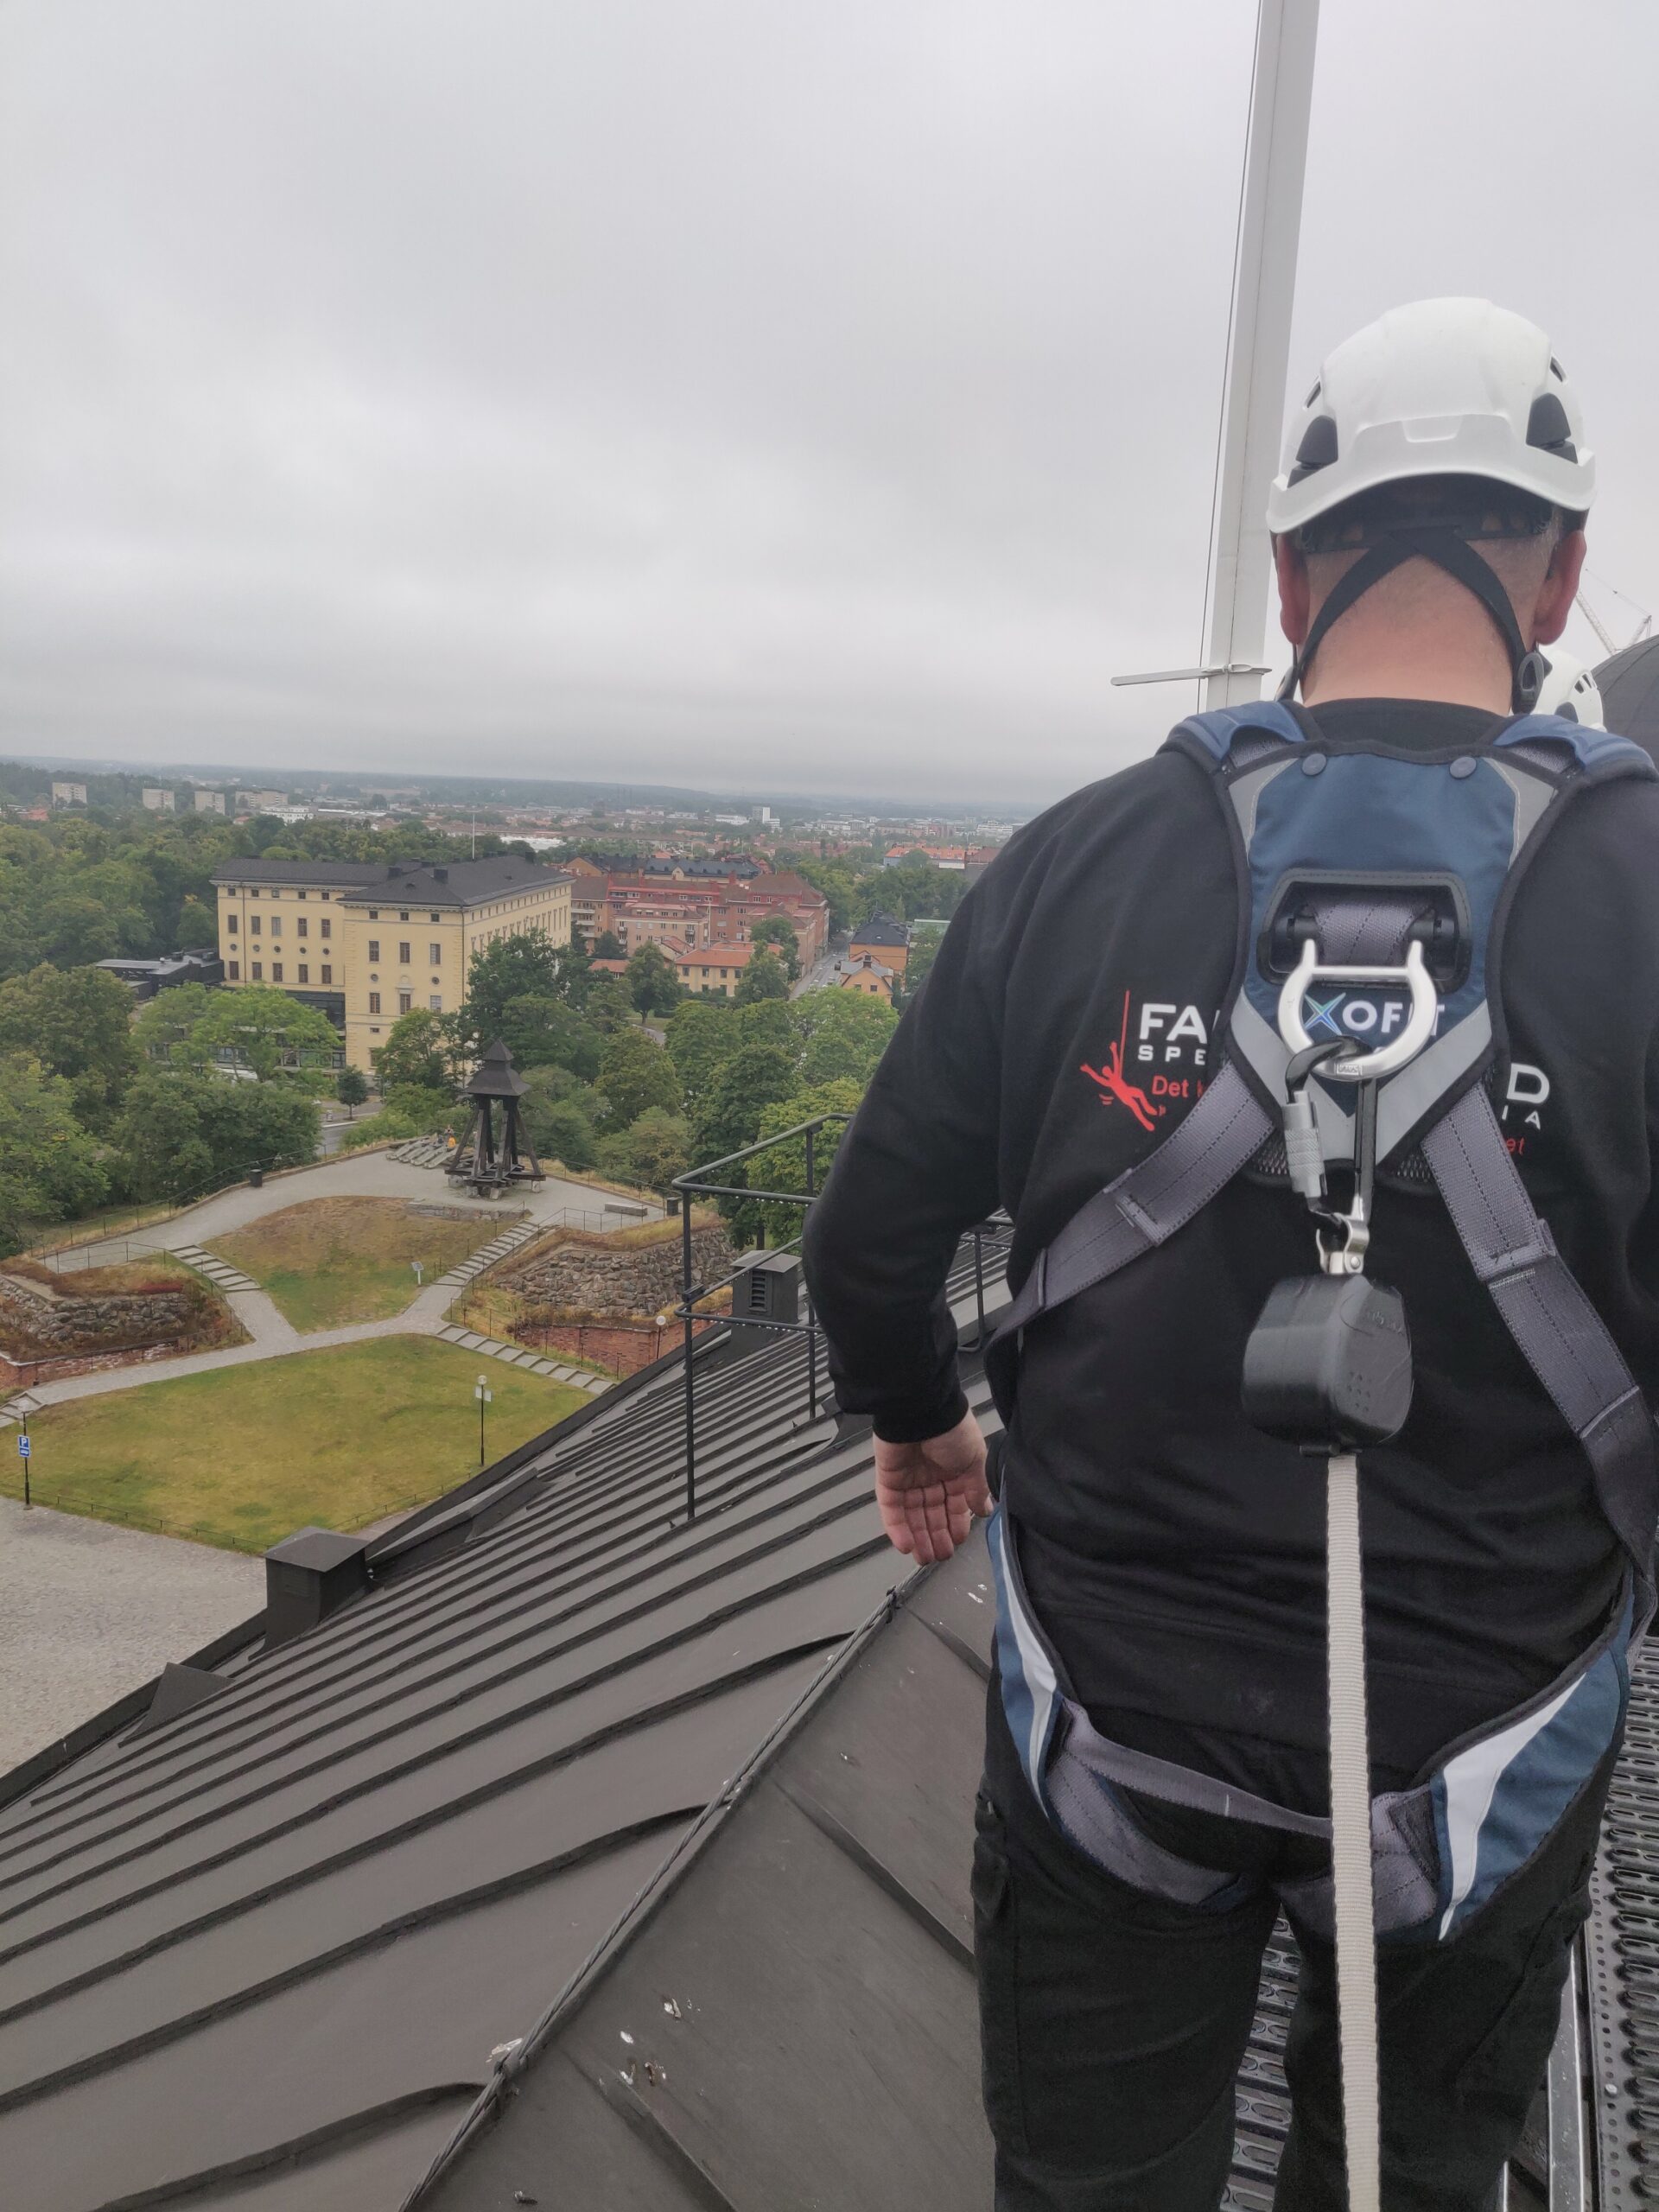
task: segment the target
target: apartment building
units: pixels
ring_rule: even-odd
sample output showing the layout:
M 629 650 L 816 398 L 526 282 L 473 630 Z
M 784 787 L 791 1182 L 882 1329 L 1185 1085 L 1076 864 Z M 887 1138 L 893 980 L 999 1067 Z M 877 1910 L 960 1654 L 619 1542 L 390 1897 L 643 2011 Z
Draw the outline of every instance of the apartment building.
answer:
M 798 875 L 705 861 L 650 862 L 636 871 L 603 871 L 588 861 L 573 861 L 573 925 L 575 934 L 590 946 L 602 932 L 611 931 L 629 955 L 643 943 L 677 940 L 690 950 L 747 944 L 761 922 L 781 916 L 793 925 L 804 967 L 820 958 L 828 944 L 829 909 L 823 896 Z
M 855 963 L 868 954 L 877 964 L 901 980 L 906 973 L 910 944 L 909 925 L 892 915 L 878 911 L 866 923 L 853 929 L 849 947 L 849 959 Z
M 176 794 L 171 787 L 144 787 L 142 791 L 142 804 L 146 810 L 161 813 L 173 813 L 176 811 Z
M 755 949 L 748 944 L 734 944 L 683 953 L 674 963 L 681 983 L 694 995 L 734 997 Z
M 571 940 L 571 883 L 565 872 L 514 855 L 448 864 L 232 860 L 216 870 L 219 949 L 227 988 L 275 985 L 324 1013 L 342 1033 L 347 1060 L 366 1071 L 394 1020 L 413 1009 L 453 1012 L 463 1000 L 467 975 L 474 956 L 499 937 L 538 931 L 560 945 Z

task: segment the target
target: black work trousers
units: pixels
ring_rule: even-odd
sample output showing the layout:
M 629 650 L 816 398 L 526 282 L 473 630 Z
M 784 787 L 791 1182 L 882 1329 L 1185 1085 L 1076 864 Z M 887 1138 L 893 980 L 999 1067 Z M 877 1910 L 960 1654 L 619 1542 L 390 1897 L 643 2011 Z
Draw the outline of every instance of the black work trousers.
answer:
M 1162 1845 L 1211 1867 L 1258 1875 L 1262 1887 L 1230 1911 L 1208 1913 L 1147 1897 L 1096 1867 L 1045 1818 L 1019 1768 L 994 1681 L 972 1873 L 985 2103 L 996 2145 L 995 2212 L 1216 2212 L 1226 2180 L 1234 2137 L 1235 2078 L 1251 2027 L 1262 1959 L 1278 1909 L 1271 1881 L 1306 1872 L 1318 1844 L 1138 1800 L 1131 1807 Z M 1385 2212 L 1487 2212 L 1543 2072 L 1555 2030 L 1571 1942 L 1588 1912 L 1587 1885 L 1611 1758 L 1532 1861 L 1449 1943 L 1383 1946 L 1378 1961 Z M 1294 2115 L 1274 2196 L 1275 2212 L 1341 2212 L 1346 2207 L 1332 1949 L 1299 1929 L 1303 1968 L 1283 2054 Z

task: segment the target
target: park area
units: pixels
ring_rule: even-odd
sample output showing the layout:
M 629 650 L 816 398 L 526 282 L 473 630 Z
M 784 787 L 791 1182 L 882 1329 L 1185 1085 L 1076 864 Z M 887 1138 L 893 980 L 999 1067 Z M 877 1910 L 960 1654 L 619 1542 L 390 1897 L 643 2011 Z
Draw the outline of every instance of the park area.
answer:
M 439 1204 L 391 1198 L 341 1196 L 292 1205 L 212 1240 L 211 1250 L 264 1289 L 295 1329 L 311 1332 L 391 1318 L 409 1306 L 423 1280 L 429 1285 L 499 1235 L 504 1218 L 483 1217 Z
M 396 1336 L 241 1364 L 51 1405 L 30 1417 L 34 1498 L 62 1510 L 257 1553 L 310 1522 L 351 1532 L 442 1494 L 479 1467 L 479 1408 L 473 1393 L 480 1363 L 469 1353 L 424 1337 Z M 493 1460 L 591 1402 L 585 1392 L 487 1360 L 486 1457 Z M 3 1489 L 21 1496 L 21 1462 L 6 1459 Z

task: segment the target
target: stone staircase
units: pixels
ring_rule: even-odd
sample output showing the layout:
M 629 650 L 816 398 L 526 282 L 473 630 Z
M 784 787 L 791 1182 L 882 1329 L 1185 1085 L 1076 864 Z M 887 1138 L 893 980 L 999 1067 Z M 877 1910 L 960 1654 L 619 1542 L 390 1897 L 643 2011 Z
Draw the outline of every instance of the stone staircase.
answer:
M 591 1395 L 598 1395 L 615 1386 L 615 1379 L 544 1357 L 524 1347 L 505 1344 L 450 1324 L 438 1332 L 439 1339 L 478 1355 L 518 1365 L 524 1372 L 534 1373 L 587 1391 Z
M 206 1249 L 194 1245 L 174 1248 L 172 1255 L 207 1278 L 221 1290 L 229 1293 L 254 1291 L 261 1287 L 243 1272 Z
M 543 1231 L 547 1224 L 531 1218 L 515 1224 L 441 1277 L 436 1287 L 454 1289 L 462 1288 L 480 1274 Z

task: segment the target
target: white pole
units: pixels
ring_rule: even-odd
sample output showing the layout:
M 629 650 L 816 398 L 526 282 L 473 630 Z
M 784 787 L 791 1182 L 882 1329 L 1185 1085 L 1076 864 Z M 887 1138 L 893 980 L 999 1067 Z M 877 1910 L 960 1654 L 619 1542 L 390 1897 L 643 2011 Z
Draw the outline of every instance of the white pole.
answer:
M 1271 480 L 1276 470 L 1284 409 L 1319 0 L 1260 0 L 1252 99 L 1238 237 L 1211 561 L 1209 618 L 1202 658 L 1204 665 L 1224 671 L 1205 678 L 1205 706 L 1209 709 L 1258 698 L 1261 683 L 1255 673 L 1229 672 L 1232 664 L 1255 663 L 1262 645 L 1267 619 L 1269 550 L 1263 515 Z

